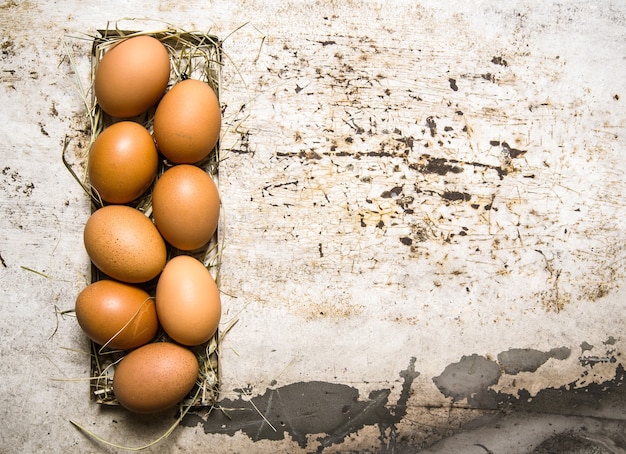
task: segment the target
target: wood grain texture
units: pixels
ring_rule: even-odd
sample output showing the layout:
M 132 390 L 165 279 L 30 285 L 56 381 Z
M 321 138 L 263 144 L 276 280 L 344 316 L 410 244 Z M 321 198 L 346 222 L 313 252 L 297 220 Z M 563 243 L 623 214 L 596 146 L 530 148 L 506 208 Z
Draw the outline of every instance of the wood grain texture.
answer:
M 619 114 L 624 88 L 620 58 L 624 47 L 614 34 L 623 19 L 606 11 L 587 23 L 588 10 L 578 3 L 557 11 L 557 7 L 447 10 L 435 6 L 336 10 L 306 16 L 296 32 L 287 34 L 277 26 L 245 27 L 234 34 L 259 43 L 253 59 L 242 60 L 226 87 L 226 116 L 232 115 L 223 143 L 224 162 L 220 175 L 225 207 L 223 290 L 232 297 L 230 313 L 244 322 L 228 342 L 237 353 L 233 372 L 242 377 L 252 361 L 254 383 L 287 383 L 304 378 L 314 366 L 317 376 L 343 383 L 393 382 L 411 356 L 417 356 L 426 396 L 434 374 L 469 350 L 495 356 L 506 346 L 551 348 L 562 345 L 577 346 L 583 338 L 600 335 L 595 328 L 601 324 L 605 333 L 620 331 L 622 319 L 607 320 L 605 312 L 621 301 L 624 221 L 621 199 L 624 165 L 618 150 L 624 139 L 624 119 Z M 574 355 L 563 365 L 561 382 L 577 377 L 580 367 Z M 301 10 L 274 12 L 294 23 Z M 595 33 L 600 25 L 608 34 Z
M 93 444 L 66 427 L 70 416 L 98 426 L 101 434 L 136 446 L 164 431 L 171 421 L 137 422 L 116 411 L 104 416 L 89 403 L 85 383 L 52 381 L 86 376 L 88 359 L 75 351 L 87 346 L 73 319 L 58 312 L 72 309 L 75 296 L 88 280 L 88 261 L 82 245 L 82 229 L 89 213 L 88 200 L 61 163 L 60 152 L 66 135 L 79 162 L 88 134 L 84 109 L 74 81 L 88 76 L 90 43 L 76 38 L 123 17 L 155 18 L 189 29 L 210 30 L 225 39 L 221 101 L 224 112 L 219 183 L 223 206 L 220 230 L 223 256 L 220 278 L 225 320 L 239 319 L 222 344 L 221 362 L 223 399 L 265 398 L 313 380 L 348 388 L 362 402 L 370 400 L 389 410 L 401 402 L 405 418 L 393 421 L 393 431 L 425 445 L 448 435 L 450 430 L 489 411 L 471 408 L 487 392 L 531 399 L 551 390 L 583 388 L 616 379 L 624 347 L 625 173 L 626 109 L 626 12 L 619 0 L 590 5 L 581 1 L 532 4 L 489 2 L 317 2 L 156 2 L 149 5 L 112 1 L 103 6 L 77 0 L 58 5 L 32 2 L 0 2 L 0 99 L 0 138 L 3 160 L 0 169 L 0 297 L 4 312 L 0 326 L 5 405 L 0 413 L 18 450 L 36 451 L 54 444 L 62 453 L 75 446 L 92 451 Z M 224 450 L 294 452 L 301 448 L 292 438 L 255 440 L 215 434 Z M 378 448 L 382 428 L 366 424 L 358 437 L 329 433 L 326 442 L 338 449 Z M 544 361 L 531 371 L 507 372 L 499 360 L 525 348 Z M 474 377 L 473 360 L 493 373 L 472 385 L 445 393 L 453 371 Z M 204 443 L 195 429 L 183 430 L 159 448 L 175 452 Z

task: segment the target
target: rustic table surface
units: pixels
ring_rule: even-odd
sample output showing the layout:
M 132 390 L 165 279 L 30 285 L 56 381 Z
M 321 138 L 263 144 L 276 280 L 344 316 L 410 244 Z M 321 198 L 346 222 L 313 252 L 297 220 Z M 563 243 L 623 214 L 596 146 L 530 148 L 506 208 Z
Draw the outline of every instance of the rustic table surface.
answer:
M 221 397 L 216 409 L 188 414 L 173 434 L 148 452 L 413 452 L 433 446 L 443 452 L 528 452 L 559 431 L 572 430 L 614 452 L 626 448 L 624 398 L 626 215 L 626 6 L 620 1 L 517 2 L 483 1 L 264 2 L 260 0 L 161 2 L 38 2 L 0 1 L 0 150 L 0 302 L 1 411 L 0 452 L 117 452 L 72 427 L 72 419 L 116 444 L 138 447 L 158 437 L 175 421 L 176 413 L 141 418 L 117 408 L 102 408 L 89 400 L 87 342 L 71 313 L 77 293 L 90 281 L 89 262 L 81 239 L 90 212 L 89 201 L 60 159 L 66 137 L 79 157 L 88 140 L 86 115 L 77 81 L 89 78 L 91 40 L 97 30 L 111 26 L 147 30 L 172 26 L 217 34 L 223 41 L 224 57 L 220 94 L 224 117 L 219 183 L 223 206 L 220 230 L 223 327 L 236 321 L 220 345 Z

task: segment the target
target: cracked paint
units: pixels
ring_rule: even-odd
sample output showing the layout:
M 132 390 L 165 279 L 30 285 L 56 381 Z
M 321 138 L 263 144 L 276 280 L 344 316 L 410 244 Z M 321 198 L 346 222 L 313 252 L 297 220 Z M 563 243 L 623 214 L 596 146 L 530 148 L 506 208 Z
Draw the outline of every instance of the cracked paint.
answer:
M 282 387 L 266 390 L 264 394 L 245 399 L 224 399 L 219 404 L 221 411 L 216 409 L 205 419 L 198 415 L 186 415 L 182 423 L 187 426 L 201 425 L 206 433 L 219 433 L 231 435 L 241 431 L 255 441 L 263 439 L 270 440 L 279 440 L 288 435 L 302 448 L 322 453 L 326 448 L 342 443 L 346 437 L 358 431 L 367 425 L 379 426 L 382 438 L 393 436 L 387 434 L 388 430 L 395 432 L 396 426 L 406 414 L 406 410 L 412 383 L 420 374 L 415 369 L 415 358 L 412 358 L 407 369 L 400 372 L 402 383 L 400 395 L 396 403 L 392 404 L 388 401 L 391 391 L 387 389 L 378 389 L 370 392 L 366 399 L 360 396 L 358 389 L 348 385 L 315 381 L 294 383 Z
M 349 385 L 316 381 L 299 382 L 275 388 L 267 388 L 263 394 L 248 397 L 242 389 L 242 397 L 235 399 L 224 399 L 208 416 L 199 412 L 187 414 L 181 424 L 190 427 L 199 426 L 208 434 L 225 434 L 231 436 L 241 432 L 254 441 L 267 440 L 277 441 L 289 437 L 307 452 L 321 452 L 338 445 L 367 426 L 377 427 L 380 434 L 378 452 L 393 452 L 397 449 L 418 449 L 423 446 L 404 432 L 412 426 L 411 419 L 418 408 L 411 408 L 410 399 L 414 382 L 421 374 L 415 370 L 415 358 L 411 358 L 408 367 L 399 374 L 403 381 L 397 402 L 390 402 L 391 388 L 376 389 L 362 397 L 357 389 Z M 545 387 L 534 396 L 522 389 L 515 395 L 491 389 L 503 373 L 517 375 L 522 371 L 536 372 L 549 359 L 565 360 L 572 353 L 566 348 L 557 347 L 546 352 L 530 349 L 513 349 L 499 353 L 497 362 L 478 355 L 464 356 L 459 362 L 448 365 L 440 376 L 432 378 L 443 395 L 452 399 L 449 413 L 461 399 L 473 408 L 505 415 L 513 410 L 530 414 L 602 415 L 621 409 L 626 403 L 626 390 L 623 386 L 626 372 L 620 363 L 614 370 L 614 375 L 606 380 L 579 386 L 575 381 L 559 387 Z M 626 447 L 626 441 L 612 434 L 608 439 Z M 458 433 L 459 429 L 448 433 L 448 436 Z M 547 439 L 544 446 L 548 446 L 552 439 Z

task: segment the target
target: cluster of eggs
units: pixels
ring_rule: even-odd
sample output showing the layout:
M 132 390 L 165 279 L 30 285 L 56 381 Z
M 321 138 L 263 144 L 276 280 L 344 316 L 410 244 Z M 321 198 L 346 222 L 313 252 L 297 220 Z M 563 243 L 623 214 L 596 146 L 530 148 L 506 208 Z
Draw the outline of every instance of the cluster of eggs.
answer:
M 162 42 L 150 35 L 139 35 L 121 40 L 105 53 L 97 66 L 94 79 L 95 96 L 100 108 L 113 119 L 98 136 L 89 151 L 88 168 L 89 183 L 103 205 L 92 213 L 84 228 L 84 245 L 90 260 L 104 276 L 84 288 L 78 295 L 75 306 L 77 321 L 87 337 L 103 348 L 125 351 L 125 355 L 115 367 L 113 386 L 114 397 L 125 408 L 138 413 L 151 413 L 166 409 L 181 401 L 192 389 L 199 375 L 199 364 L 192 348 L 208 341 L 216 333 L 221 315 L 220 297 L 216 283 L 205 264 L 196 258 L 192 252 L 208 245 L 217 228 L 220 206 L 219 192 L 212 177 L 198 164 L 209 155 L 217 143 L 221 126 L 221 113 L 218 98 L 207 82 L 187 78 L 176 82 L 169 89 L 171 65 L 169 51 Z M 151 191 L 151 217 L 132 205 Z M 155 109 L 151 130 L 136 119 L 150 109 Z M 165 163 L 159 173 L 159 162 Z

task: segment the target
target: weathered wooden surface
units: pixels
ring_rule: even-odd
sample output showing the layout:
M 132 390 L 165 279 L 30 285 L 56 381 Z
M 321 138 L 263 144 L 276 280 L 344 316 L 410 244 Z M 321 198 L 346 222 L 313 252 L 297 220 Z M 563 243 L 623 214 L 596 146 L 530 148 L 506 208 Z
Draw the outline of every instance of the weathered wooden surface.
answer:
M 494 356 L 510 348 L 572 347 L 573 353 L 560 367 L 564 384 L 580 373 L 577 348 L 583 340 L 594 343 L 620 334 L 624 319 L 608 316 L 622 300 L 624 213 L 621 199 L 624 165 L 620 150 L 624 134 L 623 101 L 623 50 L 621 27 L 588 20 L 590 10 L 572 5 L 563 11 L 514 8 L 475 15 L 471 10 L 420 9 L 351 11 L 351 17 L 310 16 L 299 34 L 277 35 L 268 32 L 256 58 L 239 66 L 249 85 L 237 104 L 228 102 L 227 115 L 236 112 L 235 126 L 223 143 L 227 157 L 222 175 L 226 228 L 224 289 L 244 326 L 250 320 L 257 328 L 241 327 L 231 340 L 240 363 L 252 365 L 253 384 L 287 383 L 308 377 L 314 363 L 317 378 L 348 383 L 390 383 L 400 380 L 399 374 L 415 356 L 426 386 L 446 366 L 468 353 Z M 282 12 L 294 23 L 299 13 Z
M 51 379 L 84 377 L 90 365 L 78 351 L 86 345 L 72 317 L 56 313 L 73 308 L 73 300 L 88 278 L 88 262 L 81 243 L 82 227 L 89 213 L 87 199 L 59 161 L 65 134 L 77 150 L 85 141 L 85 117 L 64 42 L 68 44 L 81 78 L 87 74 L 89 42 L 76 39 L 122 17 L 154 17 L 188 29 L 209 29 L 226 39 L 222 100 L 225 118 L 219 183 L 223 200 L 221 288 L 224 295 L 224 322 L 238 319 L 222 345 L 223 405 L 231 414 L 194 415 L 163 445 L 171 452 L 189 452 L 213 442 L 230 452 L 368 450 L 379 452 L 427 446 L 457 431 L 462 423 L 512 407 L 540 413 L 574 412 L 578 420 L 548 420 L 555 428 L 583 426 L 604 434 L 615 428 L 608 423 L 594 426 L 586 417 L 607 418 L 619 427 L 624 400 L 613 393 L 623 381 L 625 190 L 626 9 L 617 1 L 594 5 L 583 2 L 503 5 L 499 2 L 423 3 L 329 2 L 314 5 L 244 1 L 219 4 L 162 2 L 151 7 L 112 2 L 102 7 L 75 0 L 60 6 L 27 2 L 3 2 L 1 19 L 2 149 L 0 249 L 3 310 L 2 335 L 4 421 L 0 449 L 98 449 L 66 422 L 73 418 L 113 440 L 136 446 L 160 433 L 173 419 L 140 421 L 118 410 L 102 412 L 89 403 L 86 383 Z M 584 392 L 606 391 L 606 401 L 592 407 L 580 404 Z M 503 424 L 502 450 L 514 453 L 514 429 Z M 524 446 L 531 448 L 552 432 L 534 430 Z

